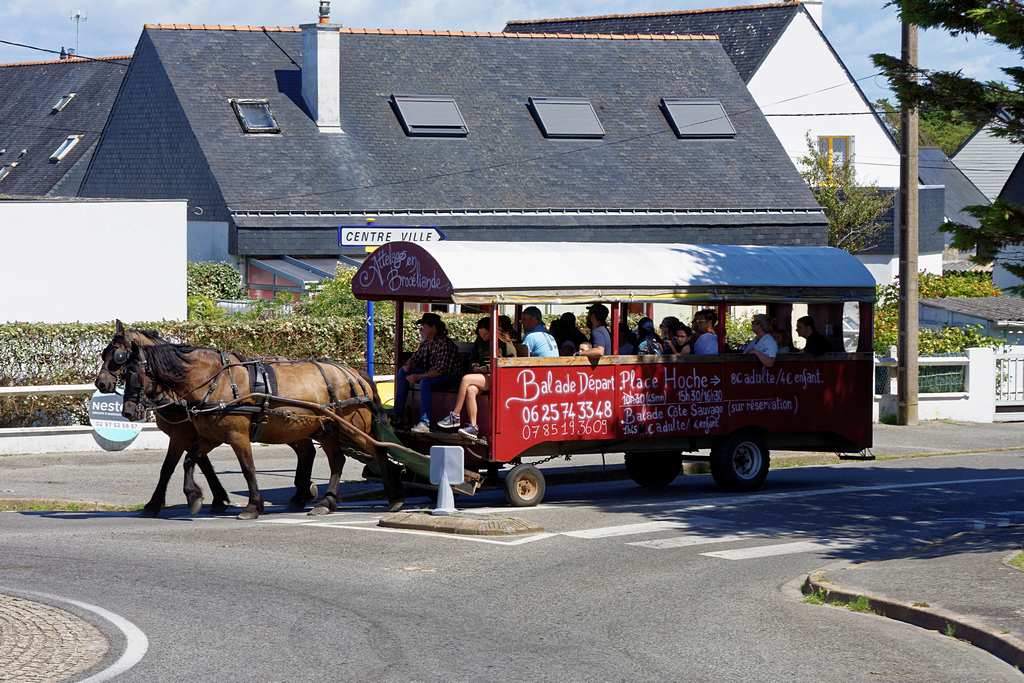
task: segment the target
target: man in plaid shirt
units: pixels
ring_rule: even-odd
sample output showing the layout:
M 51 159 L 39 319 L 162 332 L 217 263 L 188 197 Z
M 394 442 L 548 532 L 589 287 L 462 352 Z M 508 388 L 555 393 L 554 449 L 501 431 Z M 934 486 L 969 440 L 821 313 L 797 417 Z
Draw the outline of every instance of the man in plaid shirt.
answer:
M 411 383 L 419 381 L 420 390 L 420 414 L 419 423 L 412 427 L 413 432 L 429 432 L 432 400 L 432 393 L 456 386 L 461 376 L 461 365 L 457 345 L 448 336 L 445 324 L 436 313 L 425 313 L 418 322 L 422 340 L 418 349 L 400 369 L 396 378 L 395 391 L 395 404 L 396 412 L 400 419 L 404 416 L 408 392 Z

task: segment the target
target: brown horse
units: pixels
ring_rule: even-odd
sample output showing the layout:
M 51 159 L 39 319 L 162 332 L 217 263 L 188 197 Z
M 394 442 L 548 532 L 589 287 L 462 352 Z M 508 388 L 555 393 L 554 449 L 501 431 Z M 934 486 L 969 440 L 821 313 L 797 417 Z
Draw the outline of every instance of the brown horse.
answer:
M 374 411 L 382 411 L 374 383 L 362 373 L 330 361 L 260 360 L 274 369 L 278 387 L 276 395 L 253 391 L 246 360 L 214 349 L 174 344 L 143 347 L 133 342 L 129 360 L 122 415 L 137 420 L 150 409 L 173 404 L 185 408 L 199 438 L 232 446 L 249 487 L 249 503 L 238 518 L 256 519 L 265 506 L 256 481 L 250 439 L 254 421 L 260 422 L 260 441 L 267 443 L 291 443 L 317 437 L 328 458 L 332 472 L 326 495 L 308 514 L 327 514 L 337 508 L 339 483 L 345 460 L 342 448 L 354 448 L 372 457 L 380 468 L 391 511 L 399 509 L 404 501 L 404 489 L 385 452 L 371 436 Z
M 190 468 L 197 463 L 208 481 L 213 497 L 211 512 L 215 514 L 224 513 L 230 501 L 206 454 L 221 443 L 200 438 L 183 407 L 170 405 L 153 412 L 158 428 L 170 438 L 156 489 L 140 515 L 144 517 L 155 517 L 165 504 L 167 486 L 176 465 L 186 453 L 185 464 L 187 472 L 183 488 L 192 515 L 199 514 L 203 501 L 203 491 L 195 484 Z M 102 354 L 102 364 L 94 383 L 99 391 L 109 394 L 114 392 L 127 364 L 133 342 L 142 347 L 170 344 L 154 331 L 127 329 L 117 319 L 115 335 Z M 289 504 L 289 509 L 303 509 L 308 502 L 317 496 L 310 479 L 316 450 L 312 440 L 306 439 L 289 445 L 295 450 L 298 462 L 295 479 L 296 492 Z

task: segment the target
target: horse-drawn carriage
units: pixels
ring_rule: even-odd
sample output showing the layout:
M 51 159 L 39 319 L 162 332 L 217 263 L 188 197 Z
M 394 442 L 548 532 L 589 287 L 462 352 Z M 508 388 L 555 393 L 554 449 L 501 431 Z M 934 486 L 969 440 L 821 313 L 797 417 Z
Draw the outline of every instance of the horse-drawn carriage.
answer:
M 134 418 L 149 408 L 172 439 L 159 485 L 146 511 L 153 515 L 162 507 L 166 480 L 186 449 L 186 491 L 193 514 L 203 499 L 191 476 L 193 464 L 209 469 L 204 455 L 221 442 L 232 445 L 250 487 L 250 502 L 240 517 L 255 518 L 262 508 L 249 439 L 291 444 L 298 457 L 293 506 L 300 509 L 311 499 L 310 480 L 314 439 L 320 443 L 332 465 L 328 491 L 311 514 L 325 514 L 336 508 L 338 484 L 345 455 L 357 457 L 382 477 L 392 510 L 401 507 L 405 482 L 427 483 L 431 444 L 462 445 L 467 455 L 465 493 L 474 493 L 485 477 L 510 464 L 503 486 L 510 505 L 537 505 L 545 493 L 543 474 L 531 461 L 584 453 L 625 453 L 627 473 L 641 486 L 665 486 L 677 477 L 684 459 L 709 461 L 715 481 L 727 491 L 756 491 L 767 477 L 770 448 L 855 452 L 871 446 L 873 278 L 855 258 L 837 249 L 641 244 L 450 242 L 429 244 L 388 243 L 370 255 L 353 276 L 352 291 L 360 299 L 396 302 L 395 369 L 402 363 L 404 303 L 463 304 L 487 310 L 497 331 L 499 305 L 514 306 L 517 321 L 523 304 L 611 304 L 612 348 L 619 348 L 619 324 L 630 304 L 653 302 L 718 308 L 720 354 L 689 356 L 606 355 L 595 362 L 583 357 L 499 358 L 497 334 L 491 337 L 491 391 L 479 397 L 479 438 L 448 431 L 393 430 L 383 413 L 373 381 L 363 373 L 326 360 L 248 359 L 214 350 L 173 345 L 121 328 L 106 351 L 97 386 L 106 391 L 121 377 L 125 380 L 125 414 Z M 795 305 L 803 304 L 821 326 L 839 330 L 859 319 L 859 328 L 831 336 L 834 352 L 823 356 L 781 355 L 770 369 L 752 356 L 725 353 L 725 319 L 730 305 L 762 306 L 783 325 L 789 325 Z M 455 394 L 434 394 L 431 423 L 436 424 L 455 404 Z M 409 408 L 418 415 L 418 394 L 412 392 Z M 215 508 L 227 498 L 215 484 Z

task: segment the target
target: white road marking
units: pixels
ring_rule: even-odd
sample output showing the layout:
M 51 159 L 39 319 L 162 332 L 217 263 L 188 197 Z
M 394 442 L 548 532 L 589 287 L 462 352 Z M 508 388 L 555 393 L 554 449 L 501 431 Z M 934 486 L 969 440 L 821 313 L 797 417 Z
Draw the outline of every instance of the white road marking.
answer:
M 705 556 L 733 560 L 753 559 L 781 555 L 817 551 L 843 549 L 855 547 L 855 543 L 840 541 L 821 542 L 807 541 L 796 542 L 714 552 L 701 553 Z
M 950 480 L 914 483 L 825 489 L 810 491 L 803 491 L 745 494 L 696 500 L 694 504 L 678 508 L 665 508 L 665 502 L 645 503 L 633 503 L 601 507 L 605 509 L 664 508 L 665 513 L 683 513 L 714 508 L 735 506 L 745 504 L 760 504 L 780 500 L 829 495 L 873 492 L 882 491 L 970 484 L 978 484 L 1024 480 L 1024 476 L 1008 477 Z
M 563 532 L 563 535 L 579 538 L 593 539 L 656 532 L 665 530 L 686 529 L 695 527 L 730 523 L 726 520 L 702 517 L 694 517 L 683 521 L 659 521 L 607 527 L 568 532 Z
M 627 545 L 660 549 L 684 547 L 696 545 L 709 544 L 748 540 L 761 537 L 792 533 L 786 530 L 764 528 L 717 536 L 694 534 L 670 538 L 626 543 Z
M 557 536 L 553 533 L 540 533 L 514 538 L 508 541 L 497 540 L 493 537 L 472 536 L 460 534 L 453 534 L 404 529 L 398 529 L 386 527 L 362 527 L 348 526 L 343 523 L 336 524 L 328 523 L 315 523 L 310 526 L 319 526 L 328 528 L 383 532 L 388 533 L 396 533 L 425 536 L 431 537 L 435 539 L 452 539 L 507 546 L 516 546 Z
M 125 651 L 115 663 L 106 669 L 94 675 L 80 681 L 78 683 L 102 683 L 120 675 L 131 668 L 140 661 L 148 650 L 148 640 L 144 633 L 131 622 L 121 616 L 97 606 L 75 600 L 49 594 L 29 591 L 21 591 L 14 589 L 15 593 L 20 593 L 58 602 L 64 602 L 94 613 L 110 622 L 122 632 L 126 639 Z M 0 591 L 8 590 L 0 587 Z

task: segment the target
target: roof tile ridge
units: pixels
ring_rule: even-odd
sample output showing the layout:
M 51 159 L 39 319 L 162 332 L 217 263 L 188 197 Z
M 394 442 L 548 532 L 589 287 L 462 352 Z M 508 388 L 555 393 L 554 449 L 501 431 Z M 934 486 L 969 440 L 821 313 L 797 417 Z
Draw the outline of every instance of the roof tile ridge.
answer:
M 513 20 L 506 23 L 511 26 L 573 21 L 587 21 L 611 19 L 672 16 L 744 10 L 790 7 L 802 4 L 802 0 L 791 0 L 786 2 L 739 6 L 658 12 L 625 14 L 616 14 L 602 15 L 525 20 Z
M 65 59 L 47 60 L 28 62 L 0 63 L 0 67 L 22 66 L 35 65 L 58 64 L 69 64 L 73 63 L 78 64 L 97 61 L 130 60 L 133 55 L 126 55 L 124 56 L 112 56 L 88 58 L 81 58 L 77 57 Z
M 301 28 L 290 26 L 262 26 L 228 25 L 220 25 L 164 24 L 145 24 L 144 29 L 173 30 L 206 30 L 256 32 L 299 32 Z
M 625 34 L 591 33 L 555 33 L 481 32 L 438 30 L 371 29 L 349 28 L 340 28 L 339 33 L 354 35 L 390 35 L 446 37 L 482 37 L 512 39 L 553 39 L 628 40 L 719 40 L 718 36 L 713 34 Z M 789 4 L 800 4 L 796 2 Z

